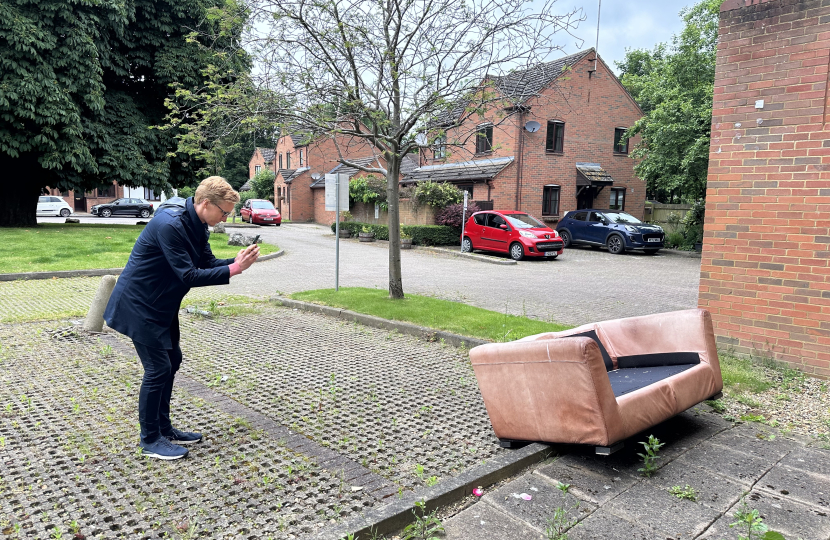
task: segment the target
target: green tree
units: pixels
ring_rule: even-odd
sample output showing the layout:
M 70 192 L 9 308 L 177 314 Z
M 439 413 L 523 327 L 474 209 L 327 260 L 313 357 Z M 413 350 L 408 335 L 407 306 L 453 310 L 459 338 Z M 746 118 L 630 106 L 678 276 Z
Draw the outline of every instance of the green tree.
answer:
M 273 201 L 274 199 L 274 189 L 275 173 L 272 171 L 264 168 L 251 179 L 251 185 L 252 191 L 256 198 L 265 199 Z
M 648 196 L 666 202 L 691 202 L 705 197 L 710 138 L 716 47 L 717 43 L 720 0 L 703 0 L 692 7 L 681 11 L 685 26 L 681 33 L 673 38 L 671 45 L 657 44 L 652 51 L 640 49 L 627 51 L 625 60 L 616 64 L 621 72 L 621 81 L 646 114 L 626 134 L 631 137 L 640 134 L 641 140 L 631 153 L 638 161 L 634 171 L 646 181 Z
M 35 226 L 35 207 L 41 189 L 48 186 L 65 190 L 87 191 L 117 181 L 120 185 L 149 187 L 158 192 L 190 183 L 201 162 L 174 150 L 180 129 L 150 129 L 164 120 L 171 84 L 194 88 L 203 83 L 203 73 L 212 57 L 200 45 L 200 39 L 209 34 L 213 46 L 228 52 L 233 61 L 244 65 L 246 57 L 237 53 L 239 29 L 223 25 L 211 14 L 220 4 L 230 13 L 235 7 L 221 0 L 5 0 L 0 3 L 0 166 L 4 195 L 0 200 L 0 226 Z M 193 35 L 193 28 L 202 28 L 202 35 Z

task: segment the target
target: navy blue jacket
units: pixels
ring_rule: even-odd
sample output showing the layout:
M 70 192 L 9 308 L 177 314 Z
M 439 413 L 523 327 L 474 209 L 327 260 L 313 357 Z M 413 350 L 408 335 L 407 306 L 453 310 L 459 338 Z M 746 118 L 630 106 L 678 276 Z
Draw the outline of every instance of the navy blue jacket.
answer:
M 181 198 L 171 206 L 163 205 L 144 229 L 135 244 L 126 267 L 118 279 L 105 311 L 104 319 L 111 328 L 146 346 L 168 349 L 172 348 L 170 327 L 177 315 L 182 299 L 192 287 L 228 284 L 230 277 L 229 266 L 235 259 L 215 259 L 208 244 L 209 232 L 196 213 L 192 198 L 188 198 L 181 207 Z

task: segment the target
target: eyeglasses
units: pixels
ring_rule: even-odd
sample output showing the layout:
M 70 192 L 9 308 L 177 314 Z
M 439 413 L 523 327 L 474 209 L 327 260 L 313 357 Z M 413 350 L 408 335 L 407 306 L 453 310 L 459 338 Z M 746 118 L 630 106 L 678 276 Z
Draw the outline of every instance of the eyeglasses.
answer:
M 212 204 L 218 208 L 222 213 L 223 214 L 223 218 L 227 218 L 231 213 L 232 212 L 227 212 L 225 211 L 218 205 L 212 201 L 210 201 L 211 203 Z

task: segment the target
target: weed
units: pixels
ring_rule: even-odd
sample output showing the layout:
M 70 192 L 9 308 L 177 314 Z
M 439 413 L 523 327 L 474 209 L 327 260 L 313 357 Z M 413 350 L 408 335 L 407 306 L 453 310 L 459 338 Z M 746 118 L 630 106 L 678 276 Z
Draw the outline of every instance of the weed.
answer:
M 547 525 L 545 528 L 545 535 L 548 540 L 567 540 L 568 538 L 566 531 L 575 526 L 579 520 L 570 520 L 565 509 L 561 507 L 557 507 L 551 517 L 547 519 Z M 573 508 L 575 511 L 579 506 L 578 501 Z
M 685 487 L 675 486 L 668 489 L 669 493 L 680 499 L 684 499 L 692 501 L 697 501 L 699 495 L 697 491 L 693 488 L 687 484 Z
M 52 530 L 50 537 L 56 540 L 60 540 L 63 536 L 63 533 L 56 527 L 55 526 Z
M 740 420 L 748 422 L 764 422 L 766 418 L 762 415 L 746 414 L 740 416 Z
M 567 494 L 569 489 L 571 486 L 571 484 L 561 483 L 563 482 L 558 482 L 557 488 L 564 494 Z
M 111 356 L 113 353 L 113 349 L 111 345 L 107 344 L 101 348 L 99 352 L 101 357 L 105 358 Z
M 433 486 L 438 483 L 438 477 L 436 476 L 431 476 L 425 480 L 425 484 L 429 487 Z
M 737 397 L 736 400 L 737 401 L 752 408 L 758 408 L 762 406 L 759 402 L 748 395 L 742 394 Z
M 426 514 L 426 505 L 424 501 L 415 501 L 416 508 L 412 511 L 415 521 L 406 526 L 402 532 L 401 540 L 440 540 L 436 533 L 444 531 L 443 525 L 436 515 L 435 511 Z
M 721 400 L 708 400 L 704 402 L 711 407 L 714 411 L 718 413 L 722 413 L 726 411 L 726 407 Z
M 642 473 L 643 476 L 650 477 L 657 471 L 657 467 L 655 461 L 660 458 L 657 453 L 664 444 L 665 443 L 660 443 L 658 439 L 652 435 L 649 435 L 648 441 L 638 443 L 644 446 L 645 454 L 639 452 L 637 455 L 644 459 L 644 467 L 637 470 Z
M 741 507 L 735 514 L 736 521 L 730 524 L 730 528 L 737 528 L 739 532 L 738 536 L 739 540 L 785 540 L 785 537 L 780 533 L 769 530 L 769 527 L 763 523 L 763 519 L 757 509 L 750 509 L 746 502 L 742 497 L 741 503 Z

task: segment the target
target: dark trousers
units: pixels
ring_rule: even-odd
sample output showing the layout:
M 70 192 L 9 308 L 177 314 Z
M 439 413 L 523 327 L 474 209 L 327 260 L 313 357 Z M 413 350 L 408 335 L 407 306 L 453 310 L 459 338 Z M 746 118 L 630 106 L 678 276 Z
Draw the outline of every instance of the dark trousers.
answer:
M 173 345 L 173 349 L 162 349 L 135 342 L 133 343 L 144 369 L 144 374 L 139 394 L 139 420 L 141 431 L 141 441 L 148 444 L 154 442 L 163 434 L 171 432 L 172 426 L 170 419 L 170 403 L 175 374 L 179 370 L 182 360 L 182 353 L 179 345 L 180 333 L 177 315 L 171 325 L 171 340 Z

